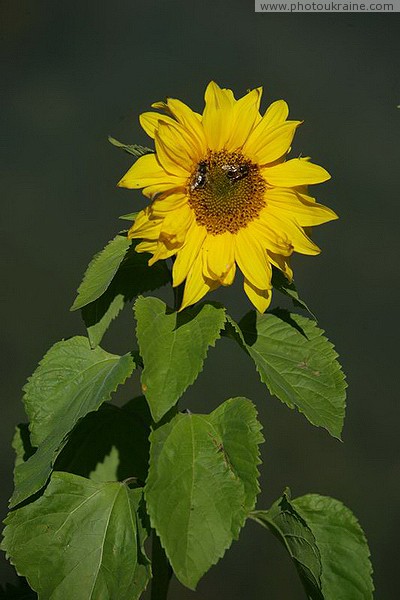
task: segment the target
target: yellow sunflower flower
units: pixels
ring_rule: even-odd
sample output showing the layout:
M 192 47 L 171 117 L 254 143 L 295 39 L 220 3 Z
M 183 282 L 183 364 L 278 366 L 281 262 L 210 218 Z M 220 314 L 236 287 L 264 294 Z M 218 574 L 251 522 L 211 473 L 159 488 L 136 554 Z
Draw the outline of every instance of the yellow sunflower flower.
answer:
M 192 111 L 186 104 L 174 98 L 151 106 L 167 113 L 145 112 L 140 117 L 140 123 L 148 135 L 155 140 L 155 152 L 140 157 L 119 182 L 119 186 L 131 189 L 143 188 L 143 194 L 152 201 L 137 217 L 128 234 L 129 238 L 143 239 L 136 247 L 138 252 L 148 252 L 152 254 L 149 264 L 173 256 L 173 286 L 185 285 L 181 309 L 198 301 L 210 290 L 233 283 L 237 265 L 244 275 L 244 290 L 255 307 L 263 313 L 271 302 L 271 265 L 278 267 L 290 281 L 293 276 L 288 260 L 293 251 L 314 256 L 321 251 L 305 233 L 304 229 L 335 219 L 337 215 L 308 195 L 307 186 L 327 181 L 331 177 L 326 170 L 304 158 L 287 159 L 294 134 L 301 121 L 288 120 L 288 105 L 282 100 L 272 103 L 262 117 L 259 111 L 262 88 L 253 89 L 237 101 L 230 89 L 222 89 L 212 81 L 205 91 L 205 107 L 202 115 Z

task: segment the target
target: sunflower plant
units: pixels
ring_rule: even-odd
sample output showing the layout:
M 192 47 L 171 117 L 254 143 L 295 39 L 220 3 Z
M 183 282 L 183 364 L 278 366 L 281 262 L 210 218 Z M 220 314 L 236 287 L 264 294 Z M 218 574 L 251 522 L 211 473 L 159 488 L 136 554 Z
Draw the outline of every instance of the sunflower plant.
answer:
M 294 252 L 315 256 L 320 250 L 310 237 L 312 227 L 338 218 L 334 211 L 316 202 L 308 187 L 329 180 L 328 172 L 307 158 L 289 156 L 293 137 L 301 121 L 288 119 L 288 105 L 281 99 L 260 113 L 262 88 L 253 89 L 239 99 L 212 81 L 206 88 L 204 113 L 196 113 L 180 100 L 168 98 L 140 116 L 140 123 L 155 145 L 151 148 L 109 140 L 136 158 L 118 186 L 141 191 L 148 201 L 140 212 L 123 216 L 133 224 L 110 241 L 88 266 L 71 310 L 81 310 L 88 335 L 62 340 L 49 349 L 24 387 L 24 403 L 29 422 L 18 426 L 12 443 L 16 451 L 15 484 L 2 544 L 12 564 L 41 600 L 134 600 L 141 597 L 151 580 L 151 600 L 165 600 L 172 575 L 191 590 L 232 544 L 249 518 L 274 535 L 286 549 L 310 600 L 369 600 L 373 592 L 369 551 L 364 534 L 352 512 L 338 500 L 313 493 L 292 499 L 289 488 L 268 508 L 256 507 L 261 463 L 258 446 L 264 441 L 254 402 L 244 397 L 227 398 L 211 413 L 194 414 L 185 403 L 184 394 L 201 372 L 209 349 L 223 336 L 241 348 L 253 363 L 270 395 L 301 412 L 310 423 L 323 428 L 340 440 L 344 417 L 346 383 L 337 354 L 296 290 L 289 260 Z M 137 343 L 122 356 L 109 353 L 100 346 L 104 334 L 123 307 L 133 301 Z M 210 294 L 218 287 L 231 285 L 236 277 L 241 277 L 251 310 L 237 323 Z M 120 385 L 129 386 L 132 373 L 139 370 L 142 394 L 124 405 L 108 402 Z M 148 293 L 164 286 L 173 286 L 171 306 Z M 269 307 L 274 294 L 288 296 L 294 311 Z

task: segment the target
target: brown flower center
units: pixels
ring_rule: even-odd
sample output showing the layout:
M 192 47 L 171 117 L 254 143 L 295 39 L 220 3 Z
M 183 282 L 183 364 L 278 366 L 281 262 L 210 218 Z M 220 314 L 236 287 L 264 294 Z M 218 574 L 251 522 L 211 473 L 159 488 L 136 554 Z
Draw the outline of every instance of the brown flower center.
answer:
M 209 151 L 205 159 L 199 162 L 196 169 L 188 180 L 188 191 L 189 203 L 194 212 L 197 223 L 206 227 L 208 232 L 215 235 L 227 232 L 236 233 L 259 215 L 260 211 L 265 205 L 264 194 L 266 187 L 265 181 L 261 175 L 258 166 L 238 152 L 222 151 Z

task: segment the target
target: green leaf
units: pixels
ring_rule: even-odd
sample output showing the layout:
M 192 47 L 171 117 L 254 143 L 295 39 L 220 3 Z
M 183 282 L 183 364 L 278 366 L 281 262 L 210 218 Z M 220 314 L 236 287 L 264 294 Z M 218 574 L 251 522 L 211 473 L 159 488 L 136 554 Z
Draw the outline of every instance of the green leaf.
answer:
M 100 342 L 111 321 L 118 315 L 126 303 L 130 301 L 139 294 L 161 287 L 170 281 L 170 272 L 165 261 L 159 261 L 151 267 L 148 267 L 149 253 L 138 253 L 135 249 L 138 242 L 134 240 L 127 251 L 106 291 L 98 298 L 82 308 L 82 316 L 88 331 L 88 336 L 92 347 L 96 347 Z
M 299 295 L 296 287 L 293 281 L 289 282 L 285 276 L 280 270 L 273 266 L 272 269 L 272 283 L 273 287 L 283 294 L 291 298 L 294 306 L 299 307 L 307 311 L 310 315 L 315 321 L 317 320 L 315 316 L 311 311 L 305 302 L 301 299 Z
M 96 254 L 90 263 L 84 275 L 83 280 L 78 289 L 77 296 L 70 310 L 73 311 L 79 309 L 100 297 L 108 287 L 112 280 L 132 241 L 125 236 L 118 234 L 114 239 L 109 242 L 103 250 Z
M 140 397 L 121 408 L 108 404 L 102 405 L 98 411 L 89 413 L 79 422 L 70 435 L 66 445 L 57 459 L 54 469 L 58 471 L 66 471 L 98 481 L 116 481 L 134 477 L 144 483 L 147 476 L 149 455 L 149 437 L 151 419 L 145 399 Z
M 153 418 L 157 423 L 195 380 L 201 371 L 209 346 L 214 346 L 225 323 L 225 310 L 207 302 L 179 313 L 171 312 L 163 302 L 156 298 L 147 298 L 139 297 L 135 304 L 135 315 L 137 322 L 137 337 L 144 366 L 142 374 L 142 388 L 150 407 Z
M 114 146 L 121 149 L 127 153 L 136 157 L 137 158 L 146 154 L 155 153 L 153 149 L 141 145 L 133 144 L 125 144 L 117 140 L 109 135 L 107 140 Z
M 136 218 L 138 214 L 138 212 L 132 212 L 134 213 L 130 213 L 119 216 L 118 218 L 122 220 L 134 221 Z
M 326 428 L 331 435 L 340 439 L 345 414 L 346 382 L 333 345 L 323 334 L 324 332 L 316 326 L 315 322 L 302 316 L 284 311 L 277 311 L 261 315 L 252 311 L 246 315 L 240 323 L 240 330 L 231 318 L 227 335 L 236 339 L 254 361 L 261 379 L 267 386 L 270 392 L 291 408 L 295 406 L 312 424 Z
M 121 149 L 137 158 L 145 154 L 154 153 L 154 150 L 150 148 L 139 145 L 128 145 L 120 142 L 114 138 L 108 135 L 108 140 L 112 145 Z
M 130 376 L 135 366 L 130 354 L 120 356 L 111 354 L 99 348 L 91 350 L 86 338 L 79 336 L 56 343 L 46 354 L 24 388 L 25 394 L 24 400 L 25 408 L 30 420 L 31 444 L 39 447 L 34 455 L 15 469 L 15 489 L 10 505 L 15 506 L 39 490 L 45 485 L 55 460 L 67 441 L 67 436 L 81 418 L 91 411 L 96 411 L 102 403 L 110 398 L 112 392 Z
M 245 398 L 236 398 L 227 401 L 210 415 L 190 414 L 178 414 L 172 420 L 153 431 L 150 438 L 151 443 L 149 476 L 145 488 L 146 503 L 152 526 L 156 530 L 177 578 L 192 590 L 206 571 L 222 557 L 225 551 L 238 536 L 240 529 L 253 506 L 259 488 L 257 482 L 258 446 L 263 440 L 253 404 Z
M 143 549 L 145 534 L 138 515 L 142 494 L 140 489 L 130 490 L 126 485 L 119 483 L 98 483 L 67 473 L 54 473 L 44 495 L 36 501 L 12 512 L 7 518 L 4 539 L 2 546 L 19 573 L 27 578 L 30 585 L 43 599 L 62 600 L 69 598 L 77 600 L 134 600 L 140 597 L 150 577 L 149 563 Z
M 293 500 L 294 508 L 307 523 L 315 538 L 321 556 L 322 570 L 321 580 L 322 584 L 322 592 L 324 600 L 372 600 L 373 594 L 372 567 L 370 561 L 370 553 L 364 533 L 352 512 L 338 500 L 314 494 L 309 494 Z
M 313 534 L 306 522 L 298 513 L 290 502 L 289 490 L 280 499 L 276 501 L 268 511 L 254 511 L 251 516 L 255 520 L 268 529 L 282 542 L 293 561 L 306 592 L 309 600 L 324 600 L 321 584 L 321 556 Z
M 295 565 L 309 600 L 372 600 L 373 594 L 372 569 L 369 557 L 369 549 L 363 532 L 356 519 L 349 509 L 335 499 L 314 494 L 306 495 L 291 501 L 289 493 L 285 492 L 282 497 L 267 511 L 254 511 L 251 515 L 257 522 L 271 530 L 287 549 Z

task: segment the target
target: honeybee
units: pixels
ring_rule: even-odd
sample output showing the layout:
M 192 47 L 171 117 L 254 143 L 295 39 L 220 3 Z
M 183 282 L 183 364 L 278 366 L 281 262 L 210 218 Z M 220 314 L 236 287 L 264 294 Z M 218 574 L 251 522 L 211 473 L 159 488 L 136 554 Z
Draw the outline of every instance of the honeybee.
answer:
M 196 189 L 202 188 L 205 186 L 207 179 L 206 174 L 207 176 L 207 165 L 206 161 L 200 161 L 194 180 L 194 181 L 191 186 L 192 191 Z
M 227 176 L 229 180 L 235 182 L 242 179 L 247 176 L 249 172 L 249 168 L 247 164 L 237 165 L 227 165 L 222 165 L 222 169 L 226 172 L 226 176 Z

